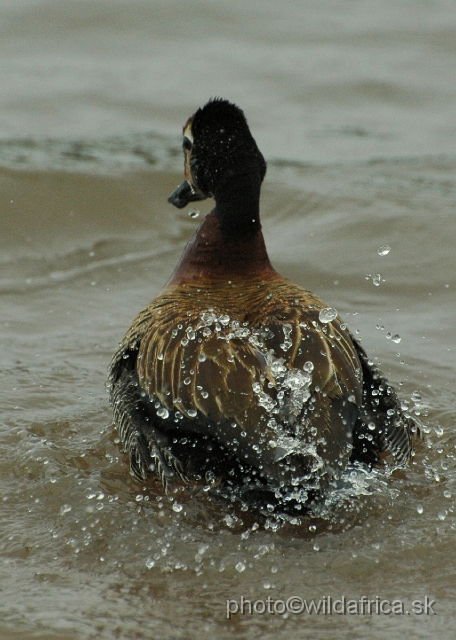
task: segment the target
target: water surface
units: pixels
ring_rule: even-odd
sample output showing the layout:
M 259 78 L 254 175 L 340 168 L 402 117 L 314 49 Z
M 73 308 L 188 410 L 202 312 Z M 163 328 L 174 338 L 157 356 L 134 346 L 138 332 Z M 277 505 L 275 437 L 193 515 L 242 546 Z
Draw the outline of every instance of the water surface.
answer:
M 306 3 L 250 3 L 72 2 L 21 1 L 1 3 L 2 29 L 2 122 L 0 126 L 0 377 L 1 517 L 0 630 L 3 638 L 230 638 L 442 638 L 453 634 L 456 581 L 455 543 L 456 447 L 454 405 L 456 259 L 454 253 L 456 188 L 454 42 L 456 16 L 451 2 L 379 3 Z M 167 205 L 166 198 L 182 178 L 179 131 L 188 114 L 215 93 L 239 102 L 246 112 L 254 134 L 270 163 L 262 197 L 263 227 L 272 262 L 281 273 L 313 291 L 336 308 L 424 426 L 427 439 L 407 469 L 393 473 L 357 474 L 317 518 L 276 528 L 278 523 L 184 490 L 166 498 L 153 480 L 144 486 L 129 476 L 128 463 L 112 430 L 105 384 L 108 361 L 131 321 L 165 284 L 184 246 L 211 203 L 202 203 L 198 220 Z M 285 600 L 290 597 L 400 600 L 410 612 L 412 600 L 433 599 L 437 615 L 235 615 L 226 620 L 226 600 Z

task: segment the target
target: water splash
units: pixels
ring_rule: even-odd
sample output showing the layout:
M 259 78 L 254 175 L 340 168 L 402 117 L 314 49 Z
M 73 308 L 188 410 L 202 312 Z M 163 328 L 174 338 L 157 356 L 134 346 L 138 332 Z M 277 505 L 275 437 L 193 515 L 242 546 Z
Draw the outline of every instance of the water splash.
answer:
M 287 323 L 283 325 L 284 338 L 284 342 L 280 344 L 281 349 L 286 352 L 292 345 L 291 335 L 292 333 L 292 327 L 291 325 Z
M 326 308 L 319 311 L 319 318 L 320 322 L 325 323 L 329 323 L 335 319 L 337 319 L 336 318 L 338 314 L 337 310 L 334 308 Z
M 375 286 L 379 286 L 381 282 L 381 274 L 377 273 L 378 274 L 367 274 L 365 275 L 365 279 L 367 280 L 371 279 L 373 283 Z
M 252 389 L 258 398 L 258 405 L 262 407 L 269 413 L 273 412 L 277 404 L 276 401 L 271 398 L 268 394 L 264 392 L 260 383 L 255 381 L 252 385 Z

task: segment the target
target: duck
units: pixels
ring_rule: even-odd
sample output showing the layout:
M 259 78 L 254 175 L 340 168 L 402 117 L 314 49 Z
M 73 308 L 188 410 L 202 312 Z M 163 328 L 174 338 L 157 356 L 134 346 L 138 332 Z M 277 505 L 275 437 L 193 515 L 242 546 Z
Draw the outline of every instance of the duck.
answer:
M 314 294 L 280 275 L 270 263 L 260 221 L 260 191 L 268 166 L 253 137 L 242 109 L 225 99 L 212 98 L 187 120 L 183 128 L 184 180 L 167 200 L 178 209 L 207 198 L 215 199 L 215 208 L 207 214 L 187 245 L 171 277 L 159 295 L 137 316 L 114 354 L 109 369 L 109 387 L 114 423 L 129 459 L 132 474 L 142 482 L 153 475 L 168 493 L 178 483 L 193 486 L 204 485 L 205 491 L 270 512 L 305 513 L 339 483 L 342 474 L 353 464 L 379 466 L 387 459 L 403 467 L 411 457 L 417 426 L 403 411 L 395 390 L 368 356 L 337 313 Z

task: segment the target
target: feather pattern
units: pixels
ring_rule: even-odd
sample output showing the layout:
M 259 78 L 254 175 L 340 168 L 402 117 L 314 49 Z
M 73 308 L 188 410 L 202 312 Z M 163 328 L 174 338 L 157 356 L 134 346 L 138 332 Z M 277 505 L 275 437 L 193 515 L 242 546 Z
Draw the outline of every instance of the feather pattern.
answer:
M 112 361 L 113 403 L 115 407 L 120 387 L 125 389 L 125 382 L 117 380 L 128 352 L 134 360 L 138 386 L 148 402 L 148 424 L 136 419 L 137 428 L 127 429 L 126 406 L 116 420 L 127 449 L 135 452 L 133 471 L 144 468 L 137 459 L 145 449 L 138 445 L 138 431 L 143 435 L 156 430 L 164 435 L 175 430 L 175 421 L 184 416 L 186 431 L 210 435 L 250 464 L 263 467 L 268 476 L 281 480 L 287 475 L 276 464 L 280 456 L 300 454 L 316 442 L 313 455 L 336 464 L 341 456 L 348 457 L 350 450 L 349 429 L 341 417 L 333 414 L 334 404 L 359 406 L 361 402 L 361 365 L 349 333 L 338 317 L 328 324 L 319 321 L 319 312 L 326 307 L 316 296 L 284 279 L 265 281 L 252 279 L 235 285 L 206 282 L 204 300 L 195 305 L 201 283 L 186 282 L 166 290 L 142 312 L 127 333 Z M 312 439 L 302 430 L 306 421 L 312 425 Z M 152 437 L 153 446 L 161 447 Z M 313 408 L 318 397 L 318 411 Z

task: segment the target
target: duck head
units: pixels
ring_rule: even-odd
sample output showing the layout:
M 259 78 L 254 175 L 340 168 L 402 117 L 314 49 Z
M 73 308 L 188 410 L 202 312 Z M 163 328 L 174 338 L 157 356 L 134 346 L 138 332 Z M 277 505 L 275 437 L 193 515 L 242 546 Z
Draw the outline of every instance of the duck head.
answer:
M 214 197 L 217 205 L 219 200 L 232 200 L 245 195 L 238 191 L 258 193 L 266 172 L 266 163 L 251 134 L 243 110 L 226 100 L 216 98 L 210 100 L 205 106 L 199 109 L 187 121 L 183 129 L 183 148 L 185 159 L 185 180 L 171 195 L 167 201 L 180 209 L 192 202 Z

